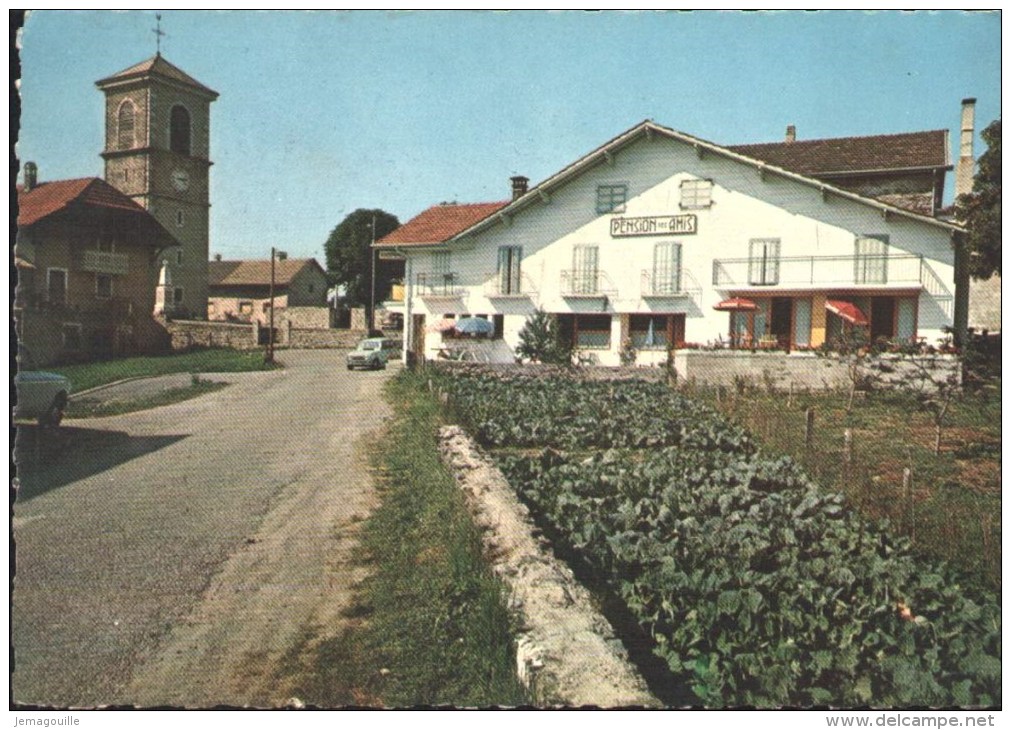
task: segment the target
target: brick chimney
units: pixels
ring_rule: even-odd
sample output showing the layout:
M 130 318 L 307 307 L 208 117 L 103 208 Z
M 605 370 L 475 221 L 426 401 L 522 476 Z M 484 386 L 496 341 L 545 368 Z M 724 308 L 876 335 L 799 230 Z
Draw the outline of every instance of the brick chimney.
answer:
M 796 142 L 796 129 L 795 125 L 788 125 L 786 129 L 785 142 L 786 144 L 790 144 Z
M 510 178 L 512 186 L 512 200 L 516 200 L 527 193 L 529 180 L 526 176 L 514 176 Z
M 24 164 L 23 171 L 23 191 L 28 192 L 35 188 L 38 183 L 38 169 L 36 163 L 29 161 Z
M 955 184 L 955 197 L 972 191 L 975 166 L 975 162 L 973 153 L 974 137 L 975 98 L 967 98 L 962 100 L 961 124 L 960 133 L 960 156 L 956 167 Z

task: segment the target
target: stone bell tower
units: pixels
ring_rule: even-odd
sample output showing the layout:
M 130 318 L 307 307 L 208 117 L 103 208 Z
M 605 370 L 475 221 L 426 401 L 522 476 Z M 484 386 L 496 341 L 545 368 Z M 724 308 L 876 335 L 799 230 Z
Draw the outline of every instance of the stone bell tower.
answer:
M 105 162 L 105 179 L 150 212 L 180 244 L 165 251 L 172 284 L 168 309 L 178 316 L 206 319 L 207 313 L 209 230 L 209 139 L 210 105 L 219 95 L 158 55 L 97 82 L 97 86 L 105 95 L 105 144 L 102 156 Z

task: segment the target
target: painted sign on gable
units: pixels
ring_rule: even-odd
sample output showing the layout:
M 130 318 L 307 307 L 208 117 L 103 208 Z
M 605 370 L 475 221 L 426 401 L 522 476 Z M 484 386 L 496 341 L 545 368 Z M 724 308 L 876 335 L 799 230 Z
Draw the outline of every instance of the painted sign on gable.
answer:
M 693 214 L 681 214 L 683 215 L 628 217 L 613 217 L 610 222 L 610 232 L 612 237 L 622 237 L 660 235 L 688 235 L 697 233 L 697 216 Z

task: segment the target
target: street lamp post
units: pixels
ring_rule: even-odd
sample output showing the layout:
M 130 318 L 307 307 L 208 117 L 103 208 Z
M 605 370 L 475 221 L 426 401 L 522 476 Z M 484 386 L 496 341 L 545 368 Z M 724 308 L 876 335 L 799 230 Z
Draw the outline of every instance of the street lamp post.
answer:
M 274 359 L 274 316 L 275 302 L 274 298 L 275 290 L 275 264 L 277 260 L 285 260 L 287 255 L 285 251 L 280 251 L 273 247 L 271 249 L 271 264 L 270 287 L 269 291 L 270 305 L 268 341 L 264 359 L 266 363 L 273 363 Z

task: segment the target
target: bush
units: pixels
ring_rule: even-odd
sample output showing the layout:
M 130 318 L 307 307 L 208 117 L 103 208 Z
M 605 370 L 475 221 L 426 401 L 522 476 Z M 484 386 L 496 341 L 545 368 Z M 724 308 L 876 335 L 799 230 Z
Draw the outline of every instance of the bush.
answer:
M 571 364 L 572 356 L 572 345 L 563 335 L 554 316 L 538 308 L 527 320 L 519 335 L 519 343 L 516 350 L 517 355 L 535 362 L 549 364 Z

